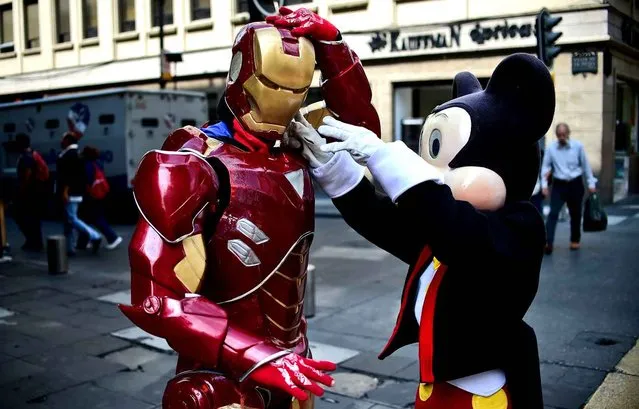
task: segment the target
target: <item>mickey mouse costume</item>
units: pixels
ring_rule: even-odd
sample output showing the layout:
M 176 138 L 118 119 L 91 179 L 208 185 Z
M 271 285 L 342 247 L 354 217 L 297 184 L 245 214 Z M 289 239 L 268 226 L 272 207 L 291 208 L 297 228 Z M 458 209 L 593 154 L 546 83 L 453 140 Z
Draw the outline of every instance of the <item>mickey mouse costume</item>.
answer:
M 318 131 L 321 135 L 341 141 L 327 144 L 306 122 L 294 124 L 290 132 L 302 142 L 304 154 L 312 165 L 314 177 L 331 197 L 347 223 L 367 239 L 410 265 L 395 329 L 379 357 L 383 359 L 407 344 L 419 342 L 420 384 L 416 401 L 416 409 L 543 408 L 536 335 L 523 319 L 536 294 L 545 241 L 545 229 L 541 215 L 529 201 L 539 169 L 538 141 L 551 126 L 555 105 L 554 87 L 547 68 L 537 58 L 524 54 L 515 54 L 503 60 L 496 68 L 485 90 L 474 75 L 464 71 L 455 77 L 452 100 L 435 108 L 422 127 L 420 157 L 399 141 L 384 143 L 372 132 L 327 117 Z M 364 168 L 365 164 L 387 195 L 380 195 L 364 174 Z

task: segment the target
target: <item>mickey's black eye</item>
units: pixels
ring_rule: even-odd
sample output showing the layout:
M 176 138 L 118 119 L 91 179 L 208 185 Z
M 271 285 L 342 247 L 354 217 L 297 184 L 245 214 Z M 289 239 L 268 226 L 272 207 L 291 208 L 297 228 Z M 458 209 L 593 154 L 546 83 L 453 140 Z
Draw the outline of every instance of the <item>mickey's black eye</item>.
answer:
M 433 129 L 430 136 L 429 143 L 429 153 L 432 159 L 436 159 L 441 149 L 442 137 L 441 132 L 437 129 Z

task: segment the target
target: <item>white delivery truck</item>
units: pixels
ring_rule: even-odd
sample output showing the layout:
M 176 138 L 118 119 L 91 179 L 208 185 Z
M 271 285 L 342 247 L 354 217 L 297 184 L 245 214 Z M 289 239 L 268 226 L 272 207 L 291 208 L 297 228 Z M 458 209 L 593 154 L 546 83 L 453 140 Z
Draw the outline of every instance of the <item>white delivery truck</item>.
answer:
M 118 88 L 100 91 L 65 95 L 5 104 L 0 104 L 0 173 L 5 182 L 1 185 L 6 189 L 15 180 L 17 156 L 14 140 L 17 134 L 24 133 L 30 136 L 32 147 L 43 155 L 48 164 L 53 179 L 55 175 L 57 157 L 61 150 L 60 141 L 63 134 L 72 128 L 83 133 L 79 143 L 80 152 L 85 145 L 99 149 L 106 176 L 110 181 L 112 205 L 123 204 L 118 201 L 130 202 L 131 183 L 141 157 L 150 149 L 159 149 L 171 130 L 188 125 L 200 126 L 207 121 L 208 105 L 205 93 L 184 91 L 156 90 L 141 90 L 125 88 Z

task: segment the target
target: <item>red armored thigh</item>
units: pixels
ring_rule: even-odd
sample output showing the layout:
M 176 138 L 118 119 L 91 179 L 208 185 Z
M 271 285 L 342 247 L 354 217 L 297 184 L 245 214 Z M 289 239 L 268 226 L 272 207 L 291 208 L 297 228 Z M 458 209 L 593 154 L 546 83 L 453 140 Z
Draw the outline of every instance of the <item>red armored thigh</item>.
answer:
M 485 397 L 472 394 L 447 383 L 443 382 L 442 383 L 428 384 L 423 383 L 419 385 L 417 392 L 415 409 L 513 409 L 511 403 L 509 392 L 506 385 L 491 396 Z
M 249 382 L 238 383 L 216 373 L 204 370 L 183 371 L 168 382 L 162 401 L 162 409 L 288 409 L 313 409 L 315 400 L 311 397 L 305 401 L 300 401 L 282 392 L 260 388 Z
M 253 387 L 243 387 L 221 375 L 206 371 L 199 371 L 189 371 L 179 374 L 168 382 L 162 401 L 162 409 L 215 409 L 239 405 L 243 408 L 258 409 L 265 409 L 265 403 L 259 392 Z

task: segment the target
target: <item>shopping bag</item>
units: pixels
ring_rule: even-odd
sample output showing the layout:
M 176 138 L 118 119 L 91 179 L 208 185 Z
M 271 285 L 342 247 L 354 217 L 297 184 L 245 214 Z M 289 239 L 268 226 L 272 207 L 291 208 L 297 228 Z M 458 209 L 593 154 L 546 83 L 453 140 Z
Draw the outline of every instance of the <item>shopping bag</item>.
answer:
M 586 200 L 584 211 L 583 226 L 583 232 L 597 232 L 606 230 L 608 221 L 607 219 L 607 215 L 601 204 L 599 196 L 597 193 L 592 193 Z

